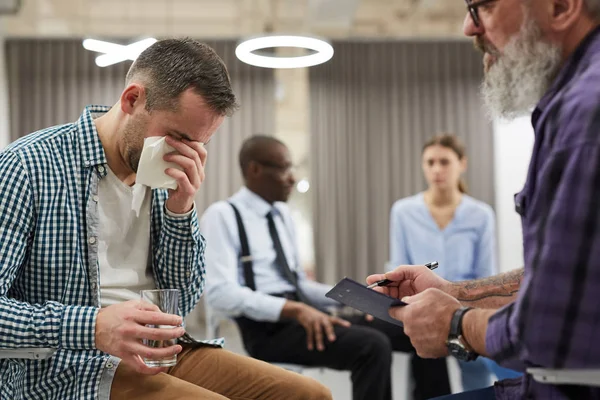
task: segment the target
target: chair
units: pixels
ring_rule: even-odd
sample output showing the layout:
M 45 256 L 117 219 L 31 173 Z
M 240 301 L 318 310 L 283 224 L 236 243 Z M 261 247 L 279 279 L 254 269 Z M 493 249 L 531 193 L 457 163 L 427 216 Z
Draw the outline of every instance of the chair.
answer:
M 225 320 L 230 318 L 224 314 L 219 312 L 208 305 L 208 302 L 204 298 L 204 307 L 206 324 L 205 331 L 205 338 L 215 338 L 219 336 L 220 327 L 220 323 Z M 273 362 L 272 365 L 275 365 L 290 371 L 302 374 L 305 367 L 300 365 L 287 363 L 279 363 Z
M 49 358 L 53 356 L 57 349 L 51 348 L 24 348 L 20 349 L 0 349 L 0 359 L 23 359 L 40 360 L 44 360 Z
M 535 381 L 542 383 L 559 385 L 560 384 L 592 386 L 600 387 L 600 369 L 554 369 L 530 368 L 527 371 Z

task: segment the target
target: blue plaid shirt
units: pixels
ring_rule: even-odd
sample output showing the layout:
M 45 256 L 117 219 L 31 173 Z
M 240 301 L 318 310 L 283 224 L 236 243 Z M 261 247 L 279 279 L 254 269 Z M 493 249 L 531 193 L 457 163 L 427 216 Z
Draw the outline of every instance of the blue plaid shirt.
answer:
M 77 122 L 45 129 L 18 140 L 0 154 L 0 349 L 47 348 L 57 349 L 56 353 L 47 360 L 0 359 L 0 399 L 84 399 L 109 398 L 112 381 L 119 360 L 95 349 L 95 327 L 99 304 L 98 232 L 101 225 L 98 214 L 98 182 L 107 175 L 107 161 L 93 121 L 93 114 L 107 112 L 109 107 L 88 106 Z M 157 288 L 176 288 L 180 290 L 180 312 L 184 317 L 195 307 L 202 293 L 205 281 L 204 251 L 205 243 L 199 231 L 196 210 L 184 218 L 171 217 L 165 213 L 166 190 L 153 190 L 151 219 L 152 265 Z M 204 342 L 222 346 L 222 339 Z M 187 335 L 180 341 L 189 342 L 194 341 Z

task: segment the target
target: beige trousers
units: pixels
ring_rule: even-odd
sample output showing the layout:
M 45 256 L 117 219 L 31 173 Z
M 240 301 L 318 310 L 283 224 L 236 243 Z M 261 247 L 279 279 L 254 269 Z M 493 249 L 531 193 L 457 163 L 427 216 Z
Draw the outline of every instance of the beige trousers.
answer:
M 160 373 L 156 375 L 141 375 L 122 363 L 117 368 L 111 390 L 111 400 L 182 400 L 193 399 L 222 400 L 226 399 L 239 400 L 332 400 L 331 391 L 313 379 L 258 360 L 238 355 L 219 348 L 205 347 L 185 347 L 178 357 L 177 365 L 169 369 L 168 373 Z

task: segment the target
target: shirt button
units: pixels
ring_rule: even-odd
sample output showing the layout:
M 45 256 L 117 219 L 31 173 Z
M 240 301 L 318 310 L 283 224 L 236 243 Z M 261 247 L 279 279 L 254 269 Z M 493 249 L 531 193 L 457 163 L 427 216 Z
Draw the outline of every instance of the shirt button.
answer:
M 186 277 L 190 278 L 189 277 L 191 276 L 191 274 L 188 270 L 186 273 Z
M 98 195 L 94 195 L 92 198 L 94 202 L 98 202 L 99 201 L 99 197 Z
M 91 285 L 92 290 L 94 290 L 94 292 L 97 288 L 97 284 L 94 282 L 92 282 Z
M 106 365 L 107 368 L 109 369 L 113 368 L 114 365 L 110 362 L 109 361 Z
M 98 172 L 103 173 L 104 173 L 105 169 L 103 166 L 99 166 L 98 168 Z
M 90 237 L 88 241 L 90 245 L 91 243 L 92 245 L 96 243 L 96 237 L 92 237 L 94 236 Z

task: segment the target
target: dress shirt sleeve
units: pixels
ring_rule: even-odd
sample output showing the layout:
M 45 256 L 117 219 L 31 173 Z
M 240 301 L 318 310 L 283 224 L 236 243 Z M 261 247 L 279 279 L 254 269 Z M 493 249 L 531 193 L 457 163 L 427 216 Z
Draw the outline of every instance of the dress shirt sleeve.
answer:
M 410 264 L 410 260 L 408 254 L 405 233 L 405 228 L 403 225 L 403 210 L 399 203 L 396 203 L 392 208 L 390 214 L 390 227 L 389 225 L 390 233 L 390 254 L 388 268 L 387 266 L 388 272 L 396 268 L 397 266 Z
M 34 197 L 27 172 L 16 155 L 10 152 L 0 154 L 0 226 L 0 349 L 39 348 L 61 348 L 74 350 L 93 349 L 95 344 L 95 326 L 98 309 L 90 306 L 69 306 L 53 301 L 47 301 L 41 304 L 29 304 L 8 297 L 8 292 L 21 269 L 25 267 L 29 251 L 28 247 L 35 232 L 35 218 Z
M 342 307 L 341 303 L 329 298 L 325 297 L 325 294 L 331 290 L 333 286 L 307 279 L 304 275 L 303 277 L 299 277 L 299 283 L 300 287 L 314 306 L 322 310 L 325 310 L 332 307 Z
M 600 368 L 600 348 L 597 343 L 597 331 L 594 327 L 600 326 L 600 304 L 597 297 L 600 287 L 600 146 L 596 138 L 590 143 L 580 144 L 555 152 L 545 161 L 536 180 L 536 196 L 527 200 L 526 211 L 527 225 L 536 228 L 524 231 L 527 245 L 533 246 L 525 260 L 526 270 L 525 278 L 515 302 L 501 309 L 490 319 L 486 334 L 486 349 L 491 356 L 505 366 L 515 368 L 538 366 L 546 368 Z M 595 118 L 595 131 L 591 137 L 597 137 L 600 124 L 600 109 Z M 575 116 L 572 121 L 582 121 Z
M 497 273 L 496 232 L 495 216 L 491 207 L 486 207 L 481 228 L 475 250 L 475 254 L 472 274 L 474 279 L 482 278 L 491 276 Z
M 204 214 L 200 222 L 201 229 L 208 242 L 206 257 L 207 279 L 206 300 L 210 306 L 231 316 L 243 315 L 251 319 L 259 321 L 278 321 L 283 307 L 287 300 L 255 291 L 239 284 L 239 235 L 233 210 L 230 205 L 224 202 L 220 202 L 210 207 Z

